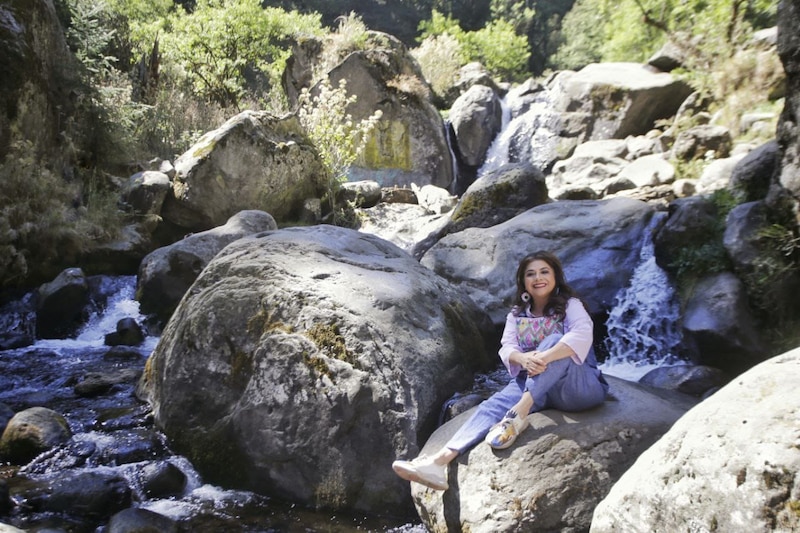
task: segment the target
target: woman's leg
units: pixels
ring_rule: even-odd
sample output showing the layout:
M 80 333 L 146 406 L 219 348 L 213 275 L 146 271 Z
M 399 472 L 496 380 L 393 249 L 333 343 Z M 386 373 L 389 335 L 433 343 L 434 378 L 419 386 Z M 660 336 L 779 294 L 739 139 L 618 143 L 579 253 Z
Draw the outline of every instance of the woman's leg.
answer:
M 524 391 L 526 374 L 522 372 L 516 379 L 511 381 L 506 387 L 480 404 L 475 412 L 456 432 L 437 455 L 444 457 L 449 455 L 444 450 L 451 450 L 457 453 L 449 459 L 453 458 L 482 441 L 493 425 L 502 419 L 509 410 L 514 408 L 519 402 Z M 519 413 L 523 416 L 528 413 Z

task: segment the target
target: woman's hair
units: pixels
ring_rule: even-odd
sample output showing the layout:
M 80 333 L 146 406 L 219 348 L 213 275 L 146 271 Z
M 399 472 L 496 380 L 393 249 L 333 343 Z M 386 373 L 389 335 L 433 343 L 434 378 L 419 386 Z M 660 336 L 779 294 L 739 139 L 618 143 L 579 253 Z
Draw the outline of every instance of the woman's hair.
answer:
M 553 315 L 563 318 L 566 313 L 567 304 L 570 298 L 577 297 L 577 293 L 568 285 L 561 262 L 553 253 L 546 251 L 538 251 L 524 257 L 520 262 L 516 274 L 516 291 L 513 312 L 518 313 L 527 307 L 528 303 L 523 300 L 522 296 L 525 292 L 525 273 L 529 264 L 536 260 L 541 260 L 547 263 L 551 268 L 555 277 L 556 287 L 551 294 L 547 305 L 544 311 L 545 315 Z

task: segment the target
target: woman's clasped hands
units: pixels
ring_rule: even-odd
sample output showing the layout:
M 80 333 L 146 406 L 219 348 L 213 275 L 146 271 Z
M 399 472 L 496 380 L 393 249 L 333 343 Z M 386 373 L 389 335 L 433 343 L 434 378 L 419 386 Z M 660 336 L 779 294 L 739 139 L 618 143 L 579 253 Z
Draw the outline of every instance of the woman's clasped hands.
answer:
M 530 376 L 542 374 L 547 368 L 547 362 L 542 352 L 536 351 L 521 353 L 520 364 L 527 372 Z

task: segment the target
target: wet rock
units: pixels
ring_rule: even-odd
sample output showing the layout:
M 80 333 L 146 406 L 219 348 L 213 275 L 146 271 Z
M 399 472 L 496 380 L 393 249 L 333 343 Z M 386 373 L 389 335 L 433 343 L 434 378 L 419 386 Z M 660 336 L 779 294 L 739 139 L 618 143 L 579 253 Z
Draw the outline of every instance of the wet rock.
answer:
M 71 437 L 71 432 L 67 423 L 63 416 L 53 410 L 42 407 L 33 407 L 16 413 L 8 423 L 0 439 L 0 455 L 15 464 L 25 464 L 41 453 L 67 441 Z
M 135 383 L 141 374 L 141 370 L 135 369 L 121 369 L 116 371 L 90 373 L 84 376 L 73 388 L 76 395 L 80 397 L 93 397 L 102 395 L 108 393 L 116 385 L 124 383 Z
M 71 515 L 99 519 L 106 518 L 130 506 L 132 502 L 132 492 L 125 479 L 117 474 L 95 470 L 90 472 L 66 473 L 61 475 L 39 493 L 28 495 L 27 500 L 31 507 L 39 511 L 67 513 Z
M 147 429 L 133 429 L 131 430 L 121 430 L 111 433 L 113 440 L 99 452 L 97 461 L 102 464 L 116 465 L 134 463 L 152 459 L 166 452 L 166 448 L 157 433 Z
M 672 390 L 699 397 L 705 396 L 709 392 L 717 389 L 727 383 L 730 378 L 726 373 L 719 369 L 702 365 L 676 365 L 678 366 L 656 368 L 643 376 L 638 382 L 650 386 Z
M 175 465 L 167 461 L 159 461 L 145 466 L 140 473 L 140 481 L 143 492 L 150 498 L 165 498 L 181 495 L 186 487 L 187 479 L 186 475 Z
M 118 346 L 115 346 L 110 349 L 103 355 L 103 359 L 106 361 L 118 363 L 138 363 L 143 362 L 143 358 L 147 357 L 148 354 L 146 354 L 132 347 L 122 345 Z
M 89 303 L 89 285 L 86 277 L 80 268 L 71 268 L 63 271 L 51 282 L 44 284 L 38 288 L 36 308 L 36 326 L 38 338 L 59 339 L 66 338 L 73 334 L 76 330 L 87 319 L 86 307 Z
M 137 323 L 135 319 L 127 317 L 118 321 L 115 332 L 105 335 L 104 344 L 111 346 L 117 346 L 121 345 L 134 346 L 140 345 L 144 340 L 145 336 L 142 327 Z
M 129 508 L 114 514 L 111 518 L 105 530 L 105 533 L 177 533 L 178 529 L 178 523 L 166 516 L 145 509 L 135 508 Z

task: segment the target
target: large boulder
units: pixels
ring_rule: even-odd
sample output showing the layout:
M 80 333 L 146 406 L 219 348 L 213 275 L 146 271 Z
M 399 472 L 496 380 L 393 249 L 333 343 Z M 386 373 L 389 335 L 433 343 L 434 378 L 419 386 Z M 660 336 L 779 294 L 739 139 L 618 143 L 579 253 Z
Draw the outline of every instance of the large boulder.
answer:
M 481 443 L 452 462 L 448 474 L 450 489 L 444 492 L 436 492 L 418 484 L 411 485 L 414 502 L 426 527 L 433 533 L 469 531 L 473 533 L 494 533 L 500 531 L 587 531 L 591 522 L 593 510 L 638 456 L 660 438 L 696 401 L 679 393 L 655 390 L 609 376 L 612 395 L 601 407 L 573 414 L 549 409 L 528 416 L 531 425 L 508 450 L 496 451 Z M 423 453 L 432 453 L 442 446 L 472 412 L 468 411 L 445 424 L 433 434 L 423 449 Z
M 555 81 L 554 101 L 557 109 L 565 113 L 576 113 L 591 117 L 586 129 L 587 138 L 592 140 L 616 138 L 624 138 L 630 135 L 641 135 L 653 128 L 656 121 L 673 116 L 683 101 L 692 93 L 689 85 L 668 73 L 655 72 L 644 65 L 636 63 L 598 63 L 588 65 L 577 72 L 562 72 Z
M 5 160 L 10 148 L 20 141 L 30 142 L 28 154 L 48 154 L 62 165 L 69 153 L 85 147 L 62 142 L 64 124 L 75 122 L 80 99 L 76 97 L 76 89 L 80 87 L 80 64 L 70 52 L 52 0 L 9 0 L 0 5 L 0 70 L 3 74 L 0 78 L 0 162 Z
M 402 455 L 415 454 L 435 427 L 443 400 L 472 382 L 474 373 L 494 363 L 483 346 L 489 326 L 484 315 L 462 292 L 425 268 L 398 247 L 374 236 L 325 225 L 268 232 L 233 242 L 210 262 L 177 308 L 147 364 L 138 393 L 151 402 L 156 423 L 165 432 L 177 452 L 187 456 L 209 482 L 256 491 L 315 506 L 383 513 L 412 512 L 410 499 L 402 481 L 389 469 L 374 468 Z
M 642 454 L 594 510 L 591 533 L 626 531 L 740 531 L 759 532 L 800 530 L 800 516 L 797 511 L 800 452 L 797 441 L 800 401 L 797 389 L 800 384 L 800 349 L 795 349 L 750 369 L 684 415 L 656 444 Z
M 365 49 L 352 52 L 335 65 L 322 67 L 332 86 L 337 87 L 344 79 L 348 94 L 357 97 L 346 109 L 354 121 L 366 119 L 379 110 L 383 115 L 368 137 L 365 151 L 349 171 L 352 180 L 368 179 L 377 181 L 384 186 L 408 186 L 412 183 L 422 186 L 429 183 L 447 189 L 453 181 L 453 167 L 442 118 L 431 101 L 430 90 L 416 62 L 402 43 L 390 35 L 377 32 L 368 32 Z M 318 81 L 312 75 L 312 70 L 322 64 L 332 45 L 308 39 L 296 46 L 284 76 L 284 85 L 291 104 L 301 88 L 310 88 Z
M 415 245 L 412 251 L 413 256 L 419 258 L 434 244 L 446 234 L 458 232 L 470 227 L 486 228 L 510 219 L 531 208 L 549 202 L 548 192 L 544 176 L 540 170 L 532 165 L 521 164 L 507 164 L 488 172 L 469 186 L 450 215 L 446 224 Z
M 191 231 L 201 231 L 224 224 L 230 217 L 242 210 L 260 210 L 268 212 L 278 221 L 299 220 L 306 198 L 320 197 L 324 191 L 326 175 L 319 157 L 307 138 L 296 117 L 289 115 L 279 118 L 265 112 L 246 111 L 231 118 L 219 128 L 207 133 L 175 162 L 176 175 L 173 181 L 172 194 L 167 196 L 161 214 L 166 221 Z
M 277 225 L 273 217 L 266 212 L 254 210 L 245 210 L 231 217 L 225 224 L 215 228 L 188 236 L 182 240 L 154 251 L 145 257 L 140 264 L 137 280 L 136 296 L 142 313 L 154 315 L 160 321 L 165 323 L 171 315 L 180 300 L 206 265 L 219 251 L 232 242 L 247 235 L 264 231 L 277 229 Z
M 563 263 L 568 280 L 586 301 L 591 313 L 608 311 L 619 291 L 627 286 L 639 261 L 639 255 L 646 233 L 646 228 L 655 210 L 653 206 L 637 200 L 619 198 L 605 201 L 560 201 L 537 206 L 507 221 L 488 228 L 471 228 L 444 236 L 422 256 L 421 263 L 458 286 L 491 315 L 493 323 L 503 325 L 513 297 L 515 273 L 519 260 L 527 254 L 540 249 L 549 250 L 557 254 Z

